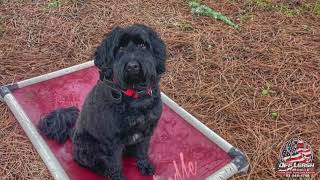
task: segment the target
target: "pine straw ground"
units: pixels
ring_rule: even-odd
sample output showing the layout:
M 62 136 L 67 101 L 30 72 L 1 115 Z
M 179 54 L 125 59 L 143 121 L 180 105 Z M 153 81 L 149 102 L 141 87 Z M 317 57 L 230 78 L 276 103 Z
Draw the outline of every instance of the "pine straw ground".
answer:
M 250 159 L 251 169 L 248 175 L 233 179 L 277 179 L 282 177 L 274 175 L 273 168 L 282 145 L 293 136 L 300 136 L 312 145 L 314 150 L 320 148 L 320 20 L 313 12 L 315 1 L 272 1 L 272 4 L 287 7 L 280 9 L 261 3 L 266 1 L 238 0 L 228 1 L 219 0 L 213 1 L 203 1 L 208 5 L 228 16 L 241 26 L 241 31 L 237 31 L 218 21 L 203 17 L 197 17 L 192 15 L 186 1 L 172 0 L 159 0 L 155 1 L 141 0 L 102 1 L 96 0 L 89 1 L 79 0 L 61 0 L 58 8 L 51 4 L 48 8 L 48 1 L 0 0 L 0 84 L 6 84 L 46 73 L 90 60 L 95 48 L 100 42 L 106 32 L 116 25 L 122 26 L 134 23 L 145 23 L 155 28 L 168 45 L 168 70 L 162 82 L 162 90 L 208 126 L 232 144 L 245 152 Z M 0 179 L 52 179 L 44 164 L 40 159 L 22 130 L 6 106 L 1 102 L 0 107 Z M 271 83 L 271 92 L 265 97 L 261 93 L 266 86 L 267 82 Z M 270 117 L 272 112 L 278 112 L 279 116 L 275 118 Z M 298 9 L 299 13 L 291 13 Z

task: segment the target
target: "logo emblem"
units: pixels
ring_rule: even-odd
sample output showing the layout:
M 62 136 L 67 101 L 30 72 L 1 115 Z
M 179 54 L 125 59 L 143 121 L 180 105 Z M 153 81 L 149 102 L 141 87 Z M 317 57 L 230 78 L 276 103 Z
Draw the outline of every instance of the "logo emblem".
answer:
M 315 159 L 311 146 L 303 140 L 300 138 L 297 137 L 290 139 L 287 143 L 282 146 L 279 157 L 279 161 L 277 162 L 276 167 L 275 169 L 277 174 L 281 174 L 287 177 L 310 177 L 311 174 L 316 174 L 316 168 Z

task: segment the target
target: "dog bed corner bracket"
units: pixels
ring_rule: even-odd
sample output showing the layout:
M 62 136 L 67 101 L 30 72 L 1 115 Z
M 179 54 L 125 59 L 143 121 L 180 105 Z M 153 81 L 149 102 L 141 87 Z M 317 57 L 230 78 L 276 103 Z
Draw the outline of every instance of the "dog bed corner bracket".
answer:
M 0 86 L 0 101 L 3 102 L 4 102 L 4 97 L 8 94 L 9 94 L 14 91 L 14 90 L 19 88 L 17 84 L 15 82 L 14 84 L 4 85 L 5 86 Z
M 241 151 L 234 147 L 230 149 L 228 153 L 230 156 L 234 158 L 232 161 L 232 162 L 237 168 L 240 173 L 240 174 L 244 174 L 247 173 L 247 172 L 249 168 L 249 163 L 247 158 Z
M 4 98 L 6 95 L 11 93 L 10 89 L 6 86 L 1 86 L 0 89 L 0 101 L 3 102 L 4 102 Z

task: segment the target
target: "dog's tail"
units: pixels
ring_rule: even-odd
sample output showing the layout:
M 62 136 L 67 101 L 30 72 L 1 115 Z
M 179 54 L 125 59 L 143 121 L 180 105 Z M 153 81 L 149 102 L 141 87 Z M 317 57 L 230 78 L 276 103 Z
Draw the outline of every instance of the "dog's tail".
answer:
M 51 112 L 41 119 L 38 125 L 38 129 L 41 130 L 39 131 L 49 138 L 58 141 L 58 143 L 63 143 L 67 140 L 69 136 L 72 136 L 73 131 L 73 127 L 79 115 L 79 109 L 75 107 L 71 107 L 67 108 L 61 108 Z

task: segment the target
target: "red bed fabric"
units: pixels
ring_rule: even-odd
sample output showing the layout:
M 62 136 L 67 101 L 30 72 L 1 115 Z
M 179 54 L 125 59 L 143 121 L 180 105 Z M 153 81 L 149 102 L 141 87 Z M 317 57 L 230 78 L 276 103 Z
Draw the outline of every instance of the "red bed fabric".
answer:
M 136 168 L 134 159 L 130 158 L 124 159 L 124 172 L 129 180 L 154 180 L 152 179 L 163 180 L 175 179 L 183 180 L 190 179 L 195 180 L 200 179 L 204 179 L 231 161 L 231 157 L 211 141 L 194 128 L 167 106 L 164 104 L 164 110 L 158 126 L 152 138 L 151 147 L 149 153 L 150 158 L 154 163 L 156 167 L 156 172 L 155 176 L 141 176 Z M 80 108 L 87 94 L 96 82 L 98 78 L 98 73 L 96 67 L 91 67 L 66 75 L 19 89 L 13 92 L 14 96 L 23 108 L 33 123 L 37 124 L 41 116 L 57 108 L 62 107 L 76 106 Z M 72 144 L 69 139 L 66 144 L 60 145 L 50 140 L 45 139 L 51 149 L 71 179 L 76 180 L 82 180 L 107 179 L 96 175 L 88 169 L 81 167 L 72 159 Z

